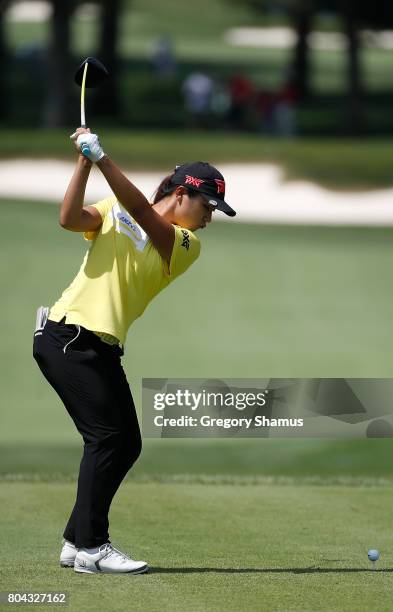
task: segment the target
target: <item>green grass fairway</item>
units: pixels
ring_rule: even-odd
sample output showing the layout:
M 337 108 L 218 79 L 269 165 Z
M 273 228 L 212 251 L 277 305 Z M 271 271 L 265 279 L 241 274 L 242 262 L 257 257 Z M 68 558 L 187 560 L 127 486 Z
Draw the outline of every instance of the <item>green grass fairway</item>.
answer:
M 319 484 L 345 482 L 393 483 L 393 439 L 334 440 L 306 439 L 264 439 L 242 439 L 244 440 L 220 439 L 156 440 L 144 439 L 143 452 L 127 478 L 138 482 L 153 481 L 187 482 L 188 478 L 197 478 L 202 482 L 214 482 L 216 478 L 232 481 L 246 477 L 254 481 L 271 479 L 275 482 L 298 479 Z M 83 449 L 81 439 L 67 416 L 63 407 L 56 409 L 56 419 L 69 434 L 70 442 L 56 443 L 30 437 L 30 441 L 19 442 L 11 440 L 16 432 L 9 428 L 10 441 L 2 441 L 0 453 L 0 480 L 51 481 L 61 478 L 72 482 L 76 480 Z
M 373 609 L 379 612 L 391 610 L 391 584 L 393 568 L 393 535 L 391 524 L 392 489 L 387 487 L 281 486 L 214 485 L 128 484 L 121 488 L 111 511 L 111 538 L 137 558 L 147 560 L 152 568 L 150 574 L 139 576 L 108 576 L 76 575 L 72 570 L 59 568 L 58 561 L 62 529 L 74 499 L 74 486 L 66 483 L 36 484 L 1 484 L 0 490 L 2 513 L 2 553 L 5 560 L 2 573 L 2 590 L 27 591 L 68 591 L 70 598 L 69 610 L 105 610 L 193 611 L 250 610 L 349 611 Z M 366 555 L 368 547 L 377 547 L 382 553 L 378 572 L 373 572 Z
M 75 275 L 87 246 L 80 235 L 62 230 L 57 223 L 58 206 L 29 202 L 0 202 L 4 231 L 2 246 L 7 256 L 0 259 L 2 286 L 1 317 L 2 409 L 0 413 L 0 493 L 3 562 L 1 591 L 68 591 L 71 611 L 122 610 L 201 612 L 281 610 L 287 612 L 390 610 L 393 561 L 392 501 L 392 440 L 145 440 L 143 454 L 116 497 L 111 512 L 111 536 L 115 544 L 151 564 L 152 573 L 142 576 L 80 576 L 57 566 L 62 532 L 75 497 L 75 477 L 82 450 L 81 440 L 59 399 L 43 378 L 31 356 L 36 306 L 52 303 Z M 141 377 L 392 377 L 391 264 L 393 229 L 311 228 L 214 223 L 202 236 L 202 256 L 193 269 L 157 298 L 130 331 L 123 363 L 139 409 Z M 371 571 L 366 549 L 381 549 L 380 572 Z
M 309 228 L 214 223 L 201 237 L 203 245 L 201 258 L 192 269 L 158 297 L 130 331 L 123 363 L 139 410 L 141 377 L 393 377 L 391 350 L 393 344 L 391 264 L 393 229 Z M 2 202 L 0 209 L 4 227 L 17 227 L 19 232 L 6 232 L 3 237 L 3 251 L 13 256 L 1 259 L 2 290 L 1 319 L 11 323 L 4 326 L 0 348 L 2 363 L 2 409 L 0 419 L 0 439 L 2 446 L 1 472 L 75 473 L 80 455 L 80 438 L 59 399 L 43 378 L 32 358 L 32 340 L 36 308 L 41 304 L 51 304 L 72 279 L 80 264 L 87 245 L 80 235 L 62 230 L 57 222 L 58 208 L 49 204 L 21 202 Z M 299 441 L 291 445 L 278 441 L 225 441 L 218 447 L 214 441 L 178 443 L 168 441 L 145 441 L 145 449 L 138 467 L 140 474 L 188 472 L 293 475 L 292 465 L 302 474 L 315 475 L 322 473 L 379 476 L 391 476 L 391 446 L 389 441 L 375 441 L 376 452 L 369 453 L 369 441 L 339 443 Z

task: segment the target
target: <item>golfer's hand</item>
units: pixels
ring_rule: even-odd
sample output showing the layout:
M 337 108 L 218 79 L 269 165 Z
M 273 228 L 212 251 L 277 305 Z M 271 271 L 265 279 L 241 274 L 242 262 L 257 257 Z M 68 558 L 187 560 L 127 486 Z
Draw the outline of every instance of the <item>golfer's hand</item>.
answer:
M 70 139 L 75 141 L 80 134 L 87 133 L 91 133 L 91 132 L 90 128 L 80 127 L 78 127 L 74 133 L 70 135 Z
M 87 157 L 83 156 L 81 151 L 80 148 L 77 143 L 77 139 L 80 134 L 86 133 L 90 133 L 90 128 L 78 127 L 74 133 L 70 135 L 70 139 L 72 140 L 76 150 L 85 162 L 85 165 L 92 165 L 92 163 Z
M 77 147 L 84 156 L 93 162 L 98 162 L 105 155 L 99 140 L 98 135 L 89 133 L 91 132 L 82 128 L 78 128 L 76 132 L 76 143 Z

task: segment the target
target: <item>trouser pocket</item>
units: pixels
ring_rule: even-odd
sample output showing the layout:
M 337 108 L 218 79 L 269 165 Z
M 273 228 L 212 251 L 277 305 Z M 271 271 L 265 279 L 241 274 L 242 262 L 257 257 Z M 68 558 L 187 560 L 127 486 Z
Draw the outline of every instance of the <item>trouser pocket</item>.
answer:
M 52 359 L 68 353 L 68 347 L 72 347 L 72 343 L 76 340 L 80 327 L 75 325 L 64 325 L 44 318 L 38 321 L 38 329 L 34 332 L 33 355 L 37 362 L 39 358 Z M 38 319 L 38 311 L 37 318 Z

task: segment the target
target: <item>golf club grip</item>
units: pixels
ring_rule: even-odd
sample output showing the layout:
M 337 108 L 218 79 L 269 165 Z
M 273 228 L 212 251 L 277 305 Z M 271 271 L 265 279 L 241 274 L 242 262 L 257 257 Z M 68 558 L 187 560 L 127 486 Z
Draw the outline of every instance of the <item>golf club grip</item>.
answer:
M 84 156 L 88 156 L 90 153 L 90 149 L 88 145 L 86 144 L 85 144 L 81 147 L 81 151 Z M 81 122 L 81 127 L 86 128 L 86 124 L 83 122 Z

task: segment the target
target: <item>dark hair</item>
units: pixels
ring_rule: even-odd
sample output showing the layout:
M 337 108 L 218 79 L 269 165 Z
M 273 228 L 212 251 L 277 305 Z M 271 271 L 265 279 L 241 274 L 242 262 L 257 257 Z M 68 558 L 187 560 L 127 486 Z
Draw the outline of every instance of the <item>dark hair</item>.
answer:
M 165 197 L 172 194 L 179 185 L 173 184 L 171 180 L 175 174 L 174 172 L 164 178 L 159 185 L 154 194 L 153 204 L 157 203 Z M 190 198 L 194 198 L 201 194 L 196 191 L 187 187 L 187 191 Z

